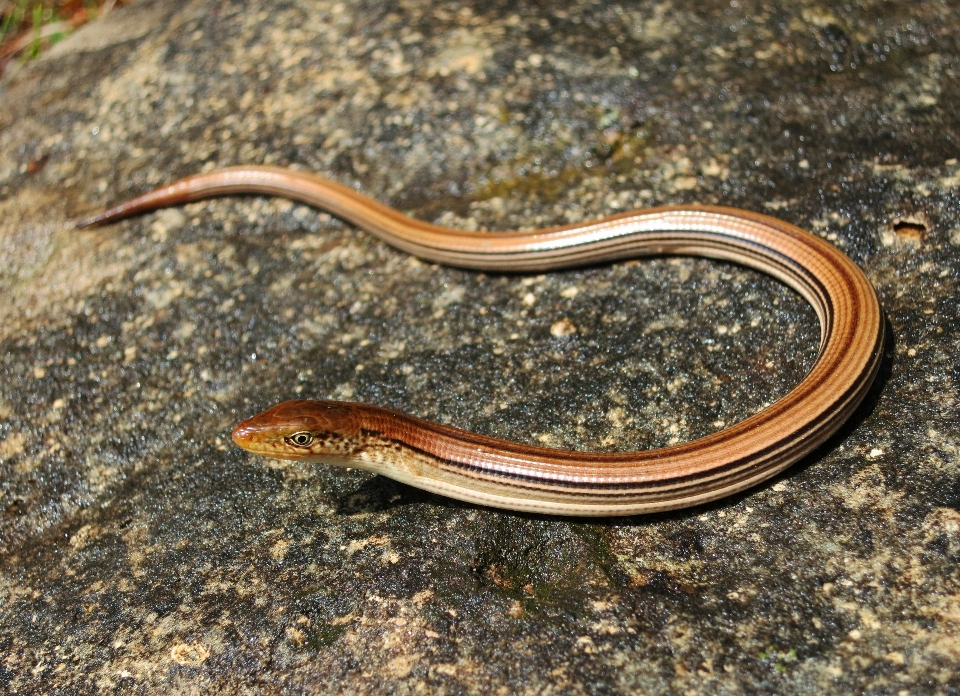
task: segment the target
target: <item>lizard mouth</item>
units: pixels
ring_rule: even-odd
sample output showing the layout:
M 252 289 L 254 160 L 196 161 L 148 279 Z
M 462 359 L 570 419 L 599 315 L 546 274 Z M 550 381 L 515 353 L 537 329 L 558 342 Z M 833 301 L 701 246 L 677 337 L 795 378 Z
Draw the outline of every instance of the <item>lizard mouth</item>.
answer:
M 268 455 L 272 454 L 272 448 L 269 447 L 264 437 L 264 430 L 255 423 L 256 417 L 246 420 L 237 425 L 232 432 L 232 438 L 235 444 L 241 448 L 256 454 L 263 454 Z

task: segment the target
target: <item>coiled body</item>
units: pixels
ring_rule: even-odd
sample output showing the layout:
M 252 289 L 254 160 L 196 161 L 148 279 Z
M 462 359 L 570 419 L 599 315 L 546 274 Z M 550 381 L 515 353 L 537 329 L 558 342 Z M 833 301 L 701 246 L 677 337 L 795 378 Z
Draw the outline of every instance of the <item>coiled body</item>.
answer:
M 883 346 L 883 318 L 875 291 L 860 269 L 834 246 L 786 222 L 751 212 L 723 207 L 671 207 L 634 211 L 586 223 L 525 232 L 474 233 L 450 229 L 416 220 L 316 175 L 270 167 L 234 167 L 188 178 L 132 200 L 80 224 L 99 224 L 146 210 L 214 196 L 242 193 L 277 195 L 314 205 L 338 216 L 418 257 L 454 266 L 493 271 L 544 271 L 655 254 L 691 255 L 733 261 L 776 277 L 800 293 L 815 309 L 822 329 L 818 360 L 802 382 L 776 403 L 743 421 L 704 438 L 669 447 L 629 453 L 580 453 L 511 443 L 428 422 L 373 406 L 323 401 L 291 401 L 238 424 L 233 439 L 241 447 L 266 456 L 317 461 L 366 469 L 442 495 L 485 505 L 540 513 L 593 516 L 626 515 L 692 506 L 741 491 L 771 477 L 816 448 L 840 427 L 866 395 L 877 373 Z

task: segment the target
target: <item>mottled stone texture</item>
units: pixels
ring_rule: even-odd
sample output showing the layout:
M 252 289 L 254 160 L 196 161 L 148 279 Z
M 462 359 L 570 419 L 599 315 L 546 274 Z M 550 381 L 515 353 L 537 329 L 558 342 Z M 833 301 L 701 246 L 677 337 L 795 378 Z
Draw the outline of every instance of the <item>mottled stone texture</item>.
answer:
M 809 693 L 952 694 L 960 693 L 960 433 L 957 406 L 960 335 L 960 10 L 955 2 L 668 0 L 662 3 L 146 0 L 96 23 L 0 83 L 0 690 L 18 694 L 237 693 L 452 694 Z M 464 272 L 415 260 L 317 210 L 252 196 L 195 203 L 93 231 L 72 232 L 67 221 L 181 175 L 237 163 L 279 163 L 322 173 L 419 217 L 473 230 L 557 224 L 654 204 L 700 201 L 769 212 L 821 234 L 852 255 L 876 284 L 888 317 L 890 346 L 879 385 L 850 425 L 822 450 L 772 483 L 710 507 L 640 518 L 584 521 L 515 514 L 457 503 L 367 474 L 264 460 L 235 449 L 228 435 L 236 421 L 286 398 L 311 396 L 363 400 L 504 438 L 580 449 L 627 450 L 696 438 L 745 417 L 787 392 L 814 360 L 818 331 L 812 310 L 777 282 L 734 265 L 669 257 L 531 277 Z

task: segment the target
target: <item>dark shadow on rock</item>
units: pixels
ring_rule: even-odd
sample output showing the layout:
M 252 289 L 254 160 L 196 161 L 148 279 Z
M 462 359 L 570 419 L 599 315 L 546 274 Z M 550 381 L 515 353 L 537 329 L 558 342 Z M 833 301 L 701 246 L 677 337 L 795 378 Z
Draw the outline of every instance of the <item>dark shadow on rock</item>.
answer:
M 423 502 L 435 503 L 449 500 L 442 497 L 386 477 L 378 475 L 364 482 L 354 491 L 337 497 L 333 502 L 336 515 L 352 515 L 361 513 L 384 512 Z

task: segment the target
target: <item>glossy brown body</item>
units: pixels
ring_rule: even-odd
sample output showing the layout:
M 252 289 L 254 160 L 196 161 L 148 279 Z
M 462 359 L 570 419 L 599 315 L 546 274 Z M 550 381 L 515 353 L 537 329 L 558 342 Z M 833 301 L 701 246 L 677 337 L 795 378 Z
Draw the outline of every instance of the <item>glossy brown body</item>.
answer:
M 877 372 L 883 343 L 882 314 L 874 290 L 860 269 L 844 254 L 825 241 L 781 220 L 742 210 L 706 206 L 660 208 L 625 213 L 596 221 L 528 232 L 473 233 L 449 229 L 412 219 L 338 184 L 308 173 L 268 167 L 236 167 L 191 177 L 132 200 L 81 224 L 103 223 L 145 210 L 219 195 L 251 193 L 278 195 L 308 203 L 337 215 L 411 253 L 439 263 L 493 271 L 542 271 L 653 254 L 692 255 L 734 261 L 773 275 L 797 290 L 816 310 L 822 327 L 818 360 L 803 381 L 779 401 L 751 417 L 710 436 L 678 445 L 639 452 L 604 454 L 554 450 L 507 442 L 428 422 L 373 406 L 320 401 L 296 401 L 282 404 L 240 424 L 233 434 L 238 445 L 268 456 L 321 461 L 371 470 L 431 491 L 482 504 L 535 512 L 578 515 L 619 515 L 686 507 L 738 492 L 771 477 L 824 442 L 847 419 L 866 394 Z

